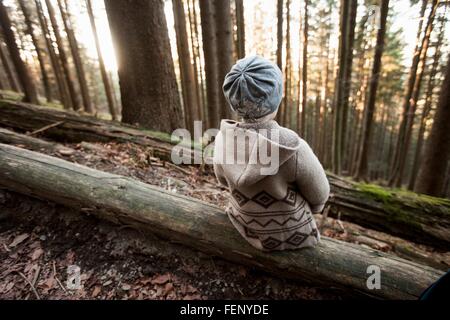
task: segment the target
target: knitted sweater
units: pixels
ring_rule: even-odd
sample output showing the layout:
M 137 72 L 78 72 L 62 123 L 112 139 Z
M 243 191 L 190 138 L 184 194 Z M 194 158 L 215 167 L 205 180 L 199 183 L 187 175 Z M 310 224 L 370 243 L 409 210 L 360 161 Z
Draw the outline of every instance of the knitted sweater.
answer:
M 229 204 L 226 211 L 232 223 L 242 236 L 253 246 L 262 250 L 283 250 L 314 246 L 321 239 L 312 212 L 321 212 L 329 195 L 329 184 L 322 166 L 307 143 L 293 131 L 280 126 L 273 120 L 260 123 L 243 123 L 230 120 L 222 120 L 220 131 L 216 137 L 214 151 L 214 171 L 219 182 L 229 188 Z M 274 170 L 268 168 L 274 166 L 260 160 L 256 153 L 264 142 L 268 145 L 266 154 L 277 157 L 278 163 Z

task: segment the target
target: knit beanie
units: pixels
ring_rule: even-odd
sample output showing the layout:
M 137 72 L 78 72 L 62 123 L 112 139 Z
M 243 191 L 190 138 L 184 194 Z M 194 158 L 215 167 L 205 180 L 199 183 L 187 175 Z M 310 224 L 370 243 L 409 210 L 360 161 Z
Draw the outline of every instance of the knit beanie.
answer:
M 282 74 L 278 66 L 263 57 L 255 55 L 238 60 L 225 77 L 223 85 L 223 92 L 232 110 L 247 121 L 257 120 L 262 118 L 277 111 L 282 99 Z

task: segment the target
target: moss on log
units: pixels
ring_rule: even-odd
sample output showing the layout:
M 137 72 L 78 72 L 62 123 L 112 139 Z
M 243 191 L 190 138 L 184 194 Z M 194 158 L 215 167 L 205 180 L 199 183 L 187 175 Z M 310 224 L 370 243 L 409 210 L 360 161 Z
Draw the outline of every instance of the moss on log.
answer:
M 256 250 L 244 241 L 231 224 L 222 210 L 214 206 L 121 176 L 106 173 L 35 152 L 0 144 L 0 186 L 13 191 L 52 201 L 90 213 L 117 223 L 132 226 L 146 232 L 150 232 L 171 240 L 175 240 L 185 245 L 235 262 L 253 266 L 280 276 L 304 281 L 315 285 L 336 287 L 374 297 L 389 299 L 416 299 L 421 292 L 441 275 L 440 271 L 381 252 L 332 239 L 324 238 L 317 247 L 294 251 L 267 253 Z M 370 265 L 377 265 L 381 270 L 381 288 L 372 290 L 367 287 L 366 282 L 369 275 L 367 271 Z

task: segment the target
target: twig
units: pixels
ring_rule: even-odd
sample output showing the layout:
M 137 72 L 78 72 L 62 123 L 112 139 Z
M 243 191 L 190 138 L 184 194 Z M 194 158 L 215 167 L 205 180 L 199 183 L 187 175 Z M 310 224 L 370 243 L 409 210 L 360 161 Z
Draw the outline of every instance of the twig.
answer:
M 56 274 L 56 268 L 55 261 L 53 261 L 53 269 L 54 277 L 58 284 L 67 295 L 67 291 L 58 278 Z
M 28 133 L 25 135 L 31 136 L 44 131 L 49 129 L 60 125 L 64 123 L 64 121 L 59 121 L 45 126 L 41 128 L 31 132 L 32 133 Z
M 22 272 L 16 271 L 30 286 L 32 290 L 35 295 L 37 300 L 40 300 L 40 297 L 35 287 L 27 278 Z
M 165 163 L 170 167 L 175 169 L 185 174 L 186 175 L 191 175 L 191 172 L 176 165 L 172 163 L 168 162 Z

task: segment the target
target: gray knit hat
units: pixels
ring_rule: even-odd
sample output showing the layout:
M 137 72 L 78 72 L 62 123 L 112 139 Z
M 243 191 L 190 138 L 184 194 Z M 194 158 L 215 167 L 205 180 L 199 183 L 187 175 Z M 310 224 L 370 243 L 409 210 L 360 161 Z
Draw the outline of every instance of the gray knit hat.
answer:
M 257 55 L 247 57 L 237 61 L 225 78 L 223 85 L 223 91 L 225 96 L 233 111 L 237 112 L 237 114 L 247 120 L 258 119 L 277 111 L 282 99 L 282 74 L 277 65 L 262 57 Z

